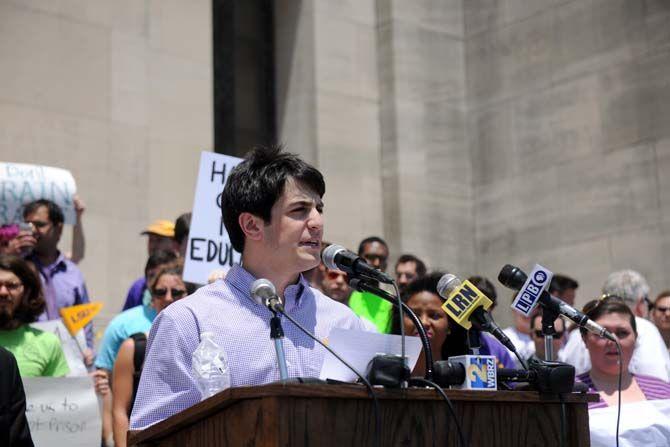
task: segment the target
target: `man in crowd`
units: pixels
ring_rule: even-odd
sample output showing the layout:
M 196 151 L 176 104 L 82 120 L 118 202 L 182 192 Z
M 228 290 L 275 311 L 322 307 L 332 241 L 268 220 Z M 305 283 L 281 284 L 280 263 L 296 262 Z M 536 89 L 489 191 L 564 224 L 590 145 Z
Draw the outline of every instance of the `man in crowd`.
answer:
M 187 247 L 190 229 L 192 215 L 191 211 L 180 215 L 176 220 L 174 224 L 174 240 L 177 247 L 177 250 L 181 258 L 185 258 L 185 255 Z
M 46 312 L 39 317 L 40 321 L 60 319 L 59 309 L 89 302 L 89 298 L 82 273 L 75 263 L 65 257 L 57 247 L 63 231 L 64 216 L 62 210 L 56 203 L 45 199 L 40 199 L 25 205 L 23 213 L 24 220 L 33 226 L 34 244 L 26 259 L 34 264 L 40 274 L 46 305 Z M 93 330 L 91 322 L 85 326 L 86 339 L 88 348 L 84 350 L 84 362 L 89 367 L 93 361 Z
M 426 272 L 426 268 L 425 263 L 415 256 L 410 254 L 403 254 L 398 259 L 395 266 L 396 283 L 401 291 L 412 281 L 417 278 L 425 276 Z
M 56 377 L 65 376 L 69 370 L 60 342 L 57 336 L 52 333 L 33 328 L 29 326 L 43 313 L 46 306 L 38 275 L 25 259 L 12 255 L 0 255 L 0 344 L 12 353 L 16 358 L 21 377 Z
M 175 241 L 175 224 L 166 220 L 156 220 L 145 229 L 141 234 L 147 236 L 147 249 L 149 257 L 158 250 L 171 251 L 177 252 L 178 247 Z M 123 308 L 124 311 L 131 308 L 142 304 L 142 299 L 147 289 L 147 278 L 144 276 L 135 281 L 131 286 L 128 292 Z
M 356 315 L 373 323 L 380 333 L 389 333 L 391 329 L 391 322 L 393 314 L 393 305 L 389 302 L 370 293 L 354 291 L 349 298 L 349 307 L 353 310 Z M 384 240 L 376 236 L 371 236 L 361 241 L 358 250 L 358 254 L 376 269 L 385 272 L 387 265 L 389 254 L 388 246 Z
M 602 291 L 604 295 L 612 295 L 622 298 L 635 315 L 638 337 L 629 367 L 630 373 L 652 376 L 668 382 L 670 378 L 670 357 L 658 329 L 649 321 L 643 318 L 647 311 L 647 302 L 650 289 L 646 279 L 638 272 L 631 270 L 622 270 L 610 274 L 603 285 Z M 579 331 L 572 331 L 560 359 L 575 366 L 576 373 L 580 374 L 589 371 L 591 367 L 590 358 Z
M 542 308 L 536 308 L 531 316 L 530 325 L 530 336 L 533 341 L 535 350 L 534 354 L 528 359 L 533 358 L 537 360 L 545 360 L 546 355 L 545 344 L 545 339 L 542 330 Z M 553 333 L 552 347 L 553 351 L 552 360 L 558 359 L 559 354 L 562 350 L 565 339 L 566 331 L 565 321 L 561 318 L 557 318 L 554 322 L 555 335 Z
M 294 155 L 281 152 L 280 148 L 253 150 L 245 160 L 231 171 L 222 194 L 222 206 L 224 223 L 234 249 L 242 253 L 242 265 L 235 264 L 224 279 L 198 289 L 196 293 L 171 305 L 160 313 L 154 322 L 148 339 L 146 359 L 131 417 L 131 429 L 145 428 L 202 400 L 195 377 L 191 370 L 192 355 L 199 343 L 203 332 L 213 332 L 215 342 L 225 351 L 228 361 L 232 386 L 265 384 L 279 379 L 274 345 L 269 336 L 271 311 L 250 296 L 251 285 L 256 279 L 265 278 L 274 285 L 286 311 L 321 339 L 326 338 L 334 327 L 363 330 L 363 324 L 347 307 L 330 299 L 311 287 L 300 273 L 319 265 L 323 230 L 322 203 L 325 186 L 321 173 Z M 289 377 L 318 377 L 326 351 L 286 320 L 284 327 L 284 346 Z
M 579 286 L 577 281 L 565 275 L 555 274 L 552 278 L 548 291 L 551 295 L 560 299 L 570 305 L 574 306 L 576 295 L 576 291 Z

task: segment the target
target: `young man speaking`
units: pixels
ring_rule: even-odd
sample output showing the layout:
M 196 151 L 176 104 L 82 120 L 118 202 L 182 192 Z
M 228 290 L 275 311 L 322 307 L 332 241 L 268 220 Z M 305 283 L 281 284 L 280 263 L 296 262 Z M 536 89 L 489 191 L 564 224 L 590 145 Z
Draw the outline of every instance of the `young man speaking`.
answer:
M 250 297 L 250 287 L 255 279 L 264 278 L 272 282 L 283 301 L 285 310 L 320 339 L 326 338 L 334 327 L 363 330 L 363 325 L 350 309 L 310 287 L 300 273 L 319 265 L 323 230 L 322 199 L 325 192 L 325 183 L 320 172 L 294 155 L 284 153 L 278 148 L 253 150 L 243 162 L 231 171 L 222 195 L 222 206 L 224 222 L 234 248 L 242 254 L 242 265 L 234 265 L 223 280 L 201 288 L 194 294 L 170 306 L 160 313 L 154 322 L 149 336 L 146 359 L 131 418 L 131 429 L 142 429 L 200 402 L 201 396 L 191 371 L 191 356 L 200 342 L 200 334 L 207 331 L 215 334 L 215 342 L 225 350 L 231 371 L 231 386 L 260 385 L 279 380 L 279 374 L 274 346 L 270 336 L 269 322 L 272 313 Z M 284 346 L 289 377 L 318 377 L 326 351 L 284 319 Z

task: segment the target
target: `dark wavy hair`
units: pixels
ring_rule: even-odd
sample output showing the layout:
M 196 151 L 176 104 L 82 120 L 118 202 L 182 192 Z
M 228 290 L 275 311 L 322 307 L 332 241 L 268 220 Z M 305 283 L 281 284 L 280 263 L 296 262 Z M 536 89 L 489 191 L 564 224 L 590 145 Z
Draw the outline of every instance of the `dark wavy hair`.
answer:
M 44 312 L 46 305 L 39 276 L 34 267 L 21 257 L 10 255 L 0 255 L 0 270 L 10 271 L 19 278 L 23 285 L 23 292 L 19 306 L 16 308 L 13 319 L 5 325 L 9 329 L 14 329 L 24 324 L 28 324 L 36 321 L 38 316 Z
M 467 337 L 466 330 L 453 321 L 447 314 L 448 322 L 448 334 L 446 340 L 440 349 L 442 359 L 446 359 L 451 356 L 467 354 Z M 401 296 L 403 302 L 407 303 L 412 296 L 425 291 L 434 294 L 443 301 L 445 300 L 438 293 L 437 288 L 440 278 L 445 274 L 442 272 L 431 272 L 425 276 L 417 278 L 408 284 Z M 398 310 L 394 306 L 391 333 L 396 334 L 400 334 Z
M 294 179 L 322 197 L 325 193 L 325 184 L 322 174 L 315 168 L 293 154 L 282 152 L 282 147 L 277 145 L 270 147 L 258 147 L 252 150 L 246 157 L 244 161 L 239 164 L 230 172 L 221 196 L 221 206 L 223 221 L 234 249 L 239 252 L 244 250 L 245 237 L 238 220 L 241 213 L 247 212 L 262 218 L 265 223 L 270 223 L 272 207 L 281 196 L 288 180 Z

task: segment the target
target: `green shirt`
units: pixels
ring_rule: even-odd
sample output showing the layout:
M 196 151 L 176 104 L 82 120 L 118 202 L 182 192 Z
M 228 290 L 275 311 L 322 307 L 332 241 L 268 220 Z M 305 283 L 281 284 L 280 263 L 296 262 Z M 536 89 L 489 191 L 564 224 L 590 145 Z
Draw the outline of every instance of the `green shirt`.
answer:
M 56 335 L 33 328 L 27 325 L 23 325 L 17 329 L 8 331 L 0 330 L 0 344 L 12 353 L 16 358 L 21 377 L 37 377 L 41 376 L 54 377 L 66 376 L 69 370 L 59 339 Z
M 389 333 L 391 329 L 391 322 L 393 305 L 389 302 L 370 293 L 364 292 L 353 291 L 349 299 L 348 305 L 356 315 L 373 323 L 377 328 L 380 333 Z

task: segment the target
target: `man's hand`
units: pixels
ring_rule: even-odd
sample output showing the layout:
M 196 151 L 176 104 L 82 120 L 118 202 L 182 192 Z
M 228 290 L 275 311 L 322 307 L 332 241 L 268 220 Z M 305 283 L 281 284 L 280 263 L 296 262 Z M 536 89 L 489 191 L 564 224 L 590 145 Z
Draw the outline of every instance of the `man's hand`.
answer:
M 93 378 L 95 390 L 98 395 L 104 396 L 110 393 L 109 380 L 109 376 L 107 371 L 103 369 L 98 369 L 95 371 L 88 374 Z
M 79 196 L 75 195 L 73 198 L 73 203 L 76 214 L 77 220 L 80 220 L 81 216 L 85 212 L 86 206 Z

